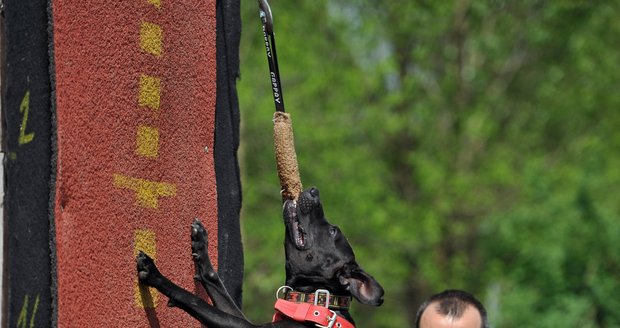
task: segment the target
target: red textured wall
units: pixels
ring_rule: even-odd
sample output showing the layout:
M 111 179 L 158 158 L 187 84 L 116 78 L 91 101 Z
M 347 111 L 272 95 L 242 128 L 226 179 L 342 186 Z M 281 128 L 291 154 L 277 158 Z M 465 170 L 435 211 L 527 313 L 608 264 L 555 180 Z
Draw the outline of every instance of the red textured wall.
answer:
M 139 290 L 136 283 L 135 254 L 140 247 L 155 258 L 161 271 L 183 287 L 195 291 L 188 227 L 195 216 L 202 219 L 210 233 L 211 258 L 216 262 L 217 230 L 217 205 L 213 158 L 215 99 L 216 89 L 215 0 L 143 0 L 121 1 L 97 0 L 54 0 L 52 4 L 56 97 L 57 143 L 58 150 L 54 215 L 56 246 L 58 327 L 198 327 L 197 322 L 178 309 L 167 308 L 165 296 Z

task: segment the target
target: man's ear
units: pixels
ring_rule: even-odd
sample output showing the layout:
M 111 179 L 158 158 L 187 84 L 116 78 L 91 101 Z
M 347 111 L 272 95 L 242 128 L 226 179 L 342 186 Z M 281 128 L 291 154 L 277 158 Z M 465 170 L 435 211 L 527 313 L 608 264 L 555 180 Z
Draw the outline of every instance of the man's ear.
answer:
M 384 290 L 377 281 L 360 268 L 358 267 L 352 270 L 347 270 L 339 276 L 340 283 L 345 286 L 358 301 L 364 304 L 375 306 L 382 305 L 383 301 Z

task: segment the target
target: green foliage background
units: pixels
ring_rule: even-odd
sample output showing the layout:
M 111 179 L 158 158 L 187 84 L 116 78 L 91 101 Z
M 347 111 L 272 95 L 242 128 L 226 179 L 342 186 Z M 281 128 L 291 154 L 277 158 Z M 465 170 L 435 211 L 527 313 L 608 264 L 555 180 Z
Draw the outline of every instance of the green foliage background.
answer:
M 461 288 L 475 293 L 486 305 L 493 327 L 620 327 L 620 203 L 618 199 L 620 180 L 620 1 L 540 1 L 526 0 L 396 1 L 340 0 L 287 1 L 271 0 L 285 102 L 293 118 L 302 182 L 320 188 L 327 216 L 345 232 L 362 266 L 385 286 L 387 300 L 379 309 L 355 304 L 353 313 L 360 327 L 411 327 L 418 306 L 427 296 L 447 288 Z M 275 168 L 271 120 L 274 109 L 256 1 L 242 1 L 241 79 L 238 85 L 242 118 L 242 144 L 240 152 L 244 203 L 242 218 L 245 254 L 244 310 L 254 322 L 270 321 L 275 290 L 284 283 L 283 232 L 279 187 Z

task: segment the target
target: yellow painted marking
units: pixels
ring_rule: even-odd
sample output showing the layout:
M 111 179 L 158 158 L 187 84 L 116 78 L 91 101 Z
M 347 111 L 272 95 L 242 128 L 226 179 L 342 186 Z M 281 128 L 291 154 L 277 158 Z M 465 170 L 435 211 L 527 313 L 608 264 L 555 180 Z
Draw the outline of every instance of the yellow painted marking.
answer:
M 22 100 L 20 106 L 20 113 L 23 113 L 22 123 L 21 123 L 19 131 L 20 131 L 18 139 L 18 144 L 23 145 L 29 143 L 33 140 L 35 135 L 34 132 L 25 134 L 28 118 L 30 108 L 29 103 L 30 93 L 31 92 L 27 91 Z
M 139 126 L 137 131 L 136 144 L 137 142 L 136 153 L 138 155 L 149 158 L 155 158 L 158 156 L 159 144 L 159 132 L 158 128 L 149 126 Z
M 156 260 L 156 236 L 154 231 L 146 229 L 139 229 L 134 231 L 134 258 L 138 255 L 139 251 L 142 251 L 154 260 Z M 158 299 L 158 294 L 156 289 L 147 287 L 138 283 L 136 279 L 134 286 L 134 295 L 135 305 L 140 308 L 153 308 L 157 307 Z
M 134 231 L 134 256 L 138 255 L 139 251 L 141 251 L 148 255 L 155 260 L 156 254 L 156 239 L 155 232 L 151 230 L 145 229 L 139 229 Z
M 147 22 L 142 22 L 140 30 L 140 43 L 141 47 L 144 51 L 157 57 L 161 57 L 162 53 L 162 30 L 159 25 Z
M 160 0 L 146 0 L 153 5 L 158 9 L 160 9 L 161 5 L 161 4 Z
M 158 110 L 160 106 L 161 81 L 159 78 L 146 75 L 142 74 L 140 78 L 139 93 L 139 105 L 151 108 L 153 110 Z
M 159 197 L 169 197 L 176 196 L 176 186 L 173 184 L 162 182 L 158 182 L 137 178 L 128 177 L 120 174 L 114 174 L 113 178 L 115 187 L 129 189 L 136 191 L 137 205 L 142 207 L 154 209 L 158 208 L 158 201 Z
M 17 326 L 19 328 L 35 328 L 35 316 L 37 312 L 40 299 L 40 295 L 37 295 L 35 300 L 29 322 L 28 321 L 29 295 L 25 295 L 24 301 L 18 317 Z

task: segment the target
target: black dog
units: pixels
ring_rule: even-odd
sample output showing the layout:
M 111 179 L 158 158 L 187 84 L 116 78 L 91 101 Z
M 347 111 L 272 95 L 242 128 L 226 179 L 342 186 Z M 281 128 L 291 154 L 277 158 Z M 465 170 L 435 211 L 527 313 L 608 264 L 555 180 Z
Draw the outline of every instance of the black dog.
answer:
M 138 280 L 143 284 L 154 287 L 169 298 L 169 306 L 179 307 L 204 324 L 214 328 L 275 327 L 353 327 L 353 321 L 347 309 L 352 296 L 362 303 L 377 306 L 382 304 L 384 291 L 381 286 L 356 263 L 353 251 L 338 227 L 329 224 L 325 217 L 319 197 L 318 189 L 312 188 L 301 193 L 297 202 L 285 201 L 283 209 L 283 213 L 286 230 L 285 239 L 286 269 L 286 285 L 283 299 L 277 300 L 275 322 L 256 326 L 249 322 L 232 300 L 212 266 L 207 253 L 207 232 L 197 219 L 192 224 L 191 235 L 193 256 L 196 266 L 196 279 L 202 283 L 214 305 L 209 304 L 191 293 L 177 286 L 160 273 L 152 260 L 142 252 L 137 257 Z

